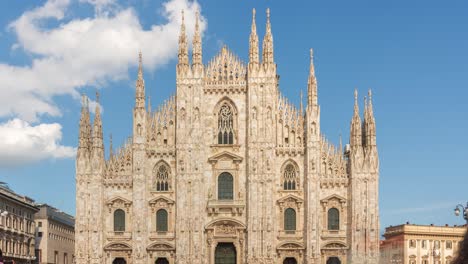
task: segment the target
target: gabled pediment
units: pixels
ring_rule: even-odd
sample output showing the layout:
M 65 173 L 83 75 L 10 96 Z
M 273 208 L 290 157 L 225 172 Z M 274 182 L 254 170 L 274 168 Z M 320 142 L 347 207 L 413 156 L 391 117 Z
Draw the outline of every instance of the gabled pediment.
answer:
M 209 158 L 208 161 L 213 164 L 217 163 L 219 161 L 231 161 L 235 163 L 239 163 L 244 159 L 240 156 L 227 151 L 224 151 Z
M 105 251 L 132 251 L 132 249 L 128 244 L 124 243 L 113 243 L 106 245 L 104 248 Z
M 301 243 L 300 243 L 293 241 L 287 241 L 277 246 L 277 250 L 293 250 L 304 249 L 304 245 Z
M 334 195 L 331 195 L 321 200 L 321 203 L 326 203 L 333 200 L 336 200 L 341 203 L 346 203 L 346 198 L 343 197 L 336 194 L 332 194 Z
M 150 206 L 151 205 L 160 203 L 169 204 L 174 204 L 175 202 L 175 201 L 171 199 L 164 196 L 158 196 L 154 198 L 149 201 Z
M 348 248 L 346 244 L 340 241 L 333 241 L 329 242 L 322 247 L 322 249 L 346 249 Z
M 303 201 L 303 199 L 295 195 L 291 194 L 288 195 L 283 197 L 279 199 L 278 198 L 278 203 L 294 202 L 298 203 L 302 203 Z
M 108 206 L 112 206 L 116 204 L 126 205 L 125 206 L 131 205 L 132 202 L 129 200 L 120 196 L 117 196 L 107 201 L 106 203 Z
M 208 64 L 205 69 L 205 76 L 207 84 L 236 84 L 245 83 L 246 77 L 246 67 L 244 63 L 234 54 L 225 46 L 221 50 Z
M 148 246 L 146 250 L 149 251 L 175 251 L 175 247 L 171 244 L 162 242 L 156 242 Z

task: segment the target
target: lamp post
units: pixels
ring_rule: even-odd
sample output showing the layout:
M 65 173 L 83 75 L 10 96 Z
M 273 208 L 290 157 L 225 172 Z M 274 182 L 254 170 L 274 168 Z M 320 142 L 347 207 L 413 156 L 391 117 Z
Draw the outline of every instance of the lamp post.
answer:
M 455 207 L 454 212 L 456 216 L 459 216 L 462 211 L 463 213 L 463 217 L 466 221 L 468 225 L 468 201 L 466 206 L 464 206 L 461 204 L 459 204 Z

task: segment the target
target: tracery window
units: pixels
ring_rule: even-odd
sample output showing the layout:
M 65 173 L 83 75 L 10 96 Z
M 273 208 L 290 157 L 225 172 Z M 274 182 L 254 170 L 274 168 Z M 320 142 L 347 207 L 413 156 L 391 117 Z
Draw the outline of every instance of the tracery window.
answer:
M 335 208 L 330 208 L 328 211 L 328 230 L 339 230 L 339 210 Z
M 224 172 L 223 171 L 218 178 L 218 199 L 221 200 L 233 200 L 233 177 L 230 173 Z
M 116 231 L 120 232 L 125 231 L 125 213 L 122 209 L 118 209 L 114 211 L 114 231 Z
M 283 189 L 286 190 L 295 190 L 298 184 L 297 183 L 297 174 L 294 165 L 290 164 L 287 164 L 285 168 L 283 174 Z
M 156 170 L 156 191 L 169 191 L 169 169 L 167 165 L 165 164 L 161 164 Z
M 168 230 L 168 214 L 166 210 L 162 209 L 161 209 L 157 211 L 156 216 L 156 230 L 159 232 L 167 232 Z
M 234 132 L 234 124 L 233 111 L 231 107 L 231 106 L 226 103 L 224 103 L 221 107 L 219 111 L 218 118 L 218 144 L 233 144 Z
M 414 240 L 410 240 L 409 243 L 409 247 L 411 248 L 415 248 L 416 246 L 416 241 Z
M 287 233 L 289 231 L 295 231 L 296 229 L 296 212 L 295 210 L 291 208 L 287 208 L 284 213 L 284 229 L 286 232 Z

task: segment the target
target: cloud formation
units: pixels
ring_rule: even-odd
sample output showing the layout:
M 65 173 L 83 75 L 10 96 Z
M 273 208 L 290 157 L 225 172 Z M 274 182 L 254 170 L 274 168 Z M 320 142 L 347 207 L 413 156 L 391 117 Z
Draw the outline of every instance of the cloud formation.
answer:
M 164 24 L 151 26 L 148 30 L 143 29 L 135 10 L 131 8 L 116 8 L 114 1 L 84 1 L 96 5 L 94 17 L 88 18 L 66 20 L 65 14 L 70 5 L 69 0 L 50 0 L 42 6 L 26 12 L 10 24 L 9 28 L 16 34 L 18 41 L 14 46 L 16 50 L 21 49 L 34 57 L 30 66 L 15 66 L 0 62 L 0 117 L 13 116 L 29 121 L 38 121 L 41 115 L 60 116 L 61 111 L 54 102 L 54 95 L 71 95 L 79 100 L 79 89 L 88 86 L 103 87 L 109 82 L 128 78 L 128 69 L 138 64 L 137 54 L 141 50 L 144 56 L 144 65 L 146 69 L 153 70 L 159 66 L 166 64 L 177 56 L 177 43 L 181 20 L 180 12 L 183 8 L 185 12 L 188 35 L 193 35 L 196 11 L 200 9 L 198 3 L 185 0 L 171 0 L 163 4 L 162 16 L 168 21 Z M 65 22 L 53 28 L 41 28 L 44 22 L 52 19 Z M 205 30 L 206 24 L 202 17 L 201 29 Z M 104 12 L 112 8 L 111 12 Z
M 132 7 L 123 8 L 114 0 L 80 0 L 79 4 L 86 5 L 90 4 L 94 6 L 94 13 L 91 17 L 83 18 L 67 17 L 70 13 L 70 0 L 48 0 L 44 5 L 25 12 L 7 27 L 17 36 L 17 41 L 12 48 L 17 52 L 24 52 L 32 57 L 30 65 L 20 66 L 0 62 L 0 119 L 11 119 L 2 125 L 0 132 L 0 157 L 13 161 L 22 157 L 26 160 L 35 160 L 50 157 L 56 158 L 71 157 L 72 148 L 61 146 L 57 143 L 61 138 L 61 126 L 57 124 L 42 124 L 31 127 L 30 122 L 39 123 L 44 115 L 55 117 L 61 116 L 62 111 L 54 100 L 60 95 L 67 95 L 79 100 L 81 88 L 93 86 L 100 88 L 105 86 L 110 82 L 128 79 L 128 68 L 138 66 L 138 52 L 142 51 L 145 70 L 151 71 L 177 57 L 177 45 L 181 19 L 181 10 L 185 11 L 185 20 L 188 36 L 193 36 L 196 12 L 200 7 L 198 3 L 187 0 L 170 0 L 163 3 L 161 15 L 166 22 L 158 25 L 155 24 L 146 29 L 142 27 L 137 13 Z M 206 20 L 202 16 L 200 26 L 203 33 L 206 27 Z M 56 21 L 56 26 L 46 27 L 51 24 Z M 14 149 L 11 144 L 19 144 Z
M 0 136 L 2 140 L 0 140 L 0 166 L 4 167 L 21 165 L 27 163 L 36 161 L 47 158 L 70 158 L 75 156 L 76 149 L 71 147 L 63 146 L 58 143 L 62 139 L 61 125 L 56 123 L 50 124 L 41 124 L 36 126 L 32 126 L 28 123 L 19 119 L 14 119 L 0 125 Z

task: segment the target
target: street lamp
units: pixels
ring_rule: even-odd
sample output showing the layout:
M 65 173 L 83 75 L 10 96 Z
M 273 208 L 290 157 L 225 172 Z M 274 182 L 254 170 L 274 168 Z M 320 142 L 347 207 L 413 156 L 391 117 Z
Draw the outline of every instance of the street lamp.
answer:
M 466 221 L 468 225 L 468 201 L 466 206 L 464 206 L 461 204 L 459 204 L 455 207 L 454 212 L 456 216 L 459 216 L 462 210 L 463 214 L 463 217 Z

